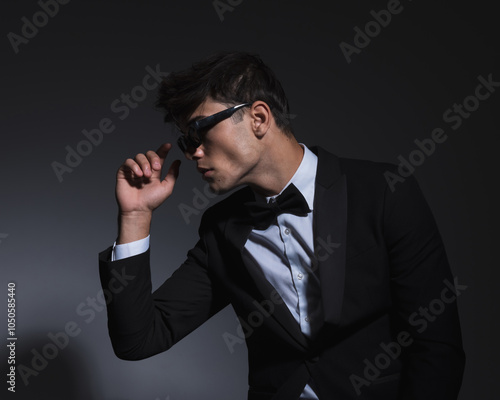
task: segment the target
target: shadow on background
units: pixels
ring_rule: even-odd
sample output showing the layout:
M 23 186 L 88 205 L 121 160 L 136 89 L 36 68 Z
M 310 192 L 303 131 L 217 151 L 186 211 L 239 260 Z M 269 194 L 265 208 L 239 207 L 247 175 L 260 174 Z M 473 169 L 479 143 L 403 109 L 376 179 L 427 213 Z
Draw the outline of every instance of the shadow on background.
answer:
M 21 337 L 17 340 L 19 346 L 16 350 L 16 364 L 17 370 L 15 399 L 30 400 L 52 400 L 56 399 L 79 400 L 96 400 L 100 398 L 94 395 L 97 383 L 94 376 L 92 380 L 89 372 L 91 368 L 88 356 L 82 347 L 73 341 L 68 343 L 66 347 L 59 349 L 47 336 L 45 331 L 38 334 L 32 334 L 26 337 Z M 7 358 L 2 356 L 3 361 Z

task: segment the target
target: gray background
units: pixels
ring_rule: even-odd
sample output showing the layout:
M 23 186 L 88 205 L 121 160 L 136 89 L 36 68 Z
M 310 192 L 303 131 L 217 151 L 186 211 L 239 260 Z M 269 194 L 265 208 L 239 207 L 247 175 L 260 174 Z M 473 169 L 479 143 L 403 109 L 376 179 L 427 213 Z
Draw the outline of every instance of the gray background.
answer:
M 498 390 L 498 281 L 498 145 L 500 92 L 496 91 L 455 131 L 443 119 L 443 112 L 473 93 L 480 75 L 500 81 L 498 46 L 498 17 L 489 4 L 436 1 L 402 1 L 403 10 L 348 64 L 338 45 L 344 41 L 352 44 L 355 26 L 363 27 L 371 19 L 370 10 L 387 9 L 387 1 L 361 1 L 338 5 L 315 1 L 242 1 L 220 19 L 211 1 L 72 1 L 63 6 L 16 55 L 7 37 L 9 31 L 20 35 L 24 16 L 30 20 L 40 8 L 36 1 L 5 1 L 1 15 L 1 143 L 0 250 L 2 299 L 6 302 L 7 281 L 17 284 L 17 363 L 31 368 L 33 353 L 51 342 L 47 335 L 61 331 L 73 320 L 82 331 L 36 376 L 29 376 L 27 387 L 18 375 L 15 395 L 9 393 L 5 382 L 0 390 L 15 399 L 106 399 L 113 400 L 242 399 L 246 397 L 247 359 L 245 345 L 236 345 L 232 354 L 221 337 L 225 331 L 236 335 L 236 317 L 229 307 L 167 352 L 138 362 L 121 361 L 114 356 L 107 333 L 105 311 L 96 311 L 93 320 L 76 310 L 88 310 L 87 298 L 95 298 L 100 289 L 96 254 L 112 243 L 116 234 L 115 171 L 126 158 L 175 139 L 174 131 L 162 123 L 162 115 L 153 108 L 154 90 L 123 120 L 110 107 L 111 102 L 141 83 L 147 67 L 159 64 L 163 72 L 181 69 L 213 51 L 236 49 L 259 53 L 278 75 L 289 98 L 296 137 L 308 145 L 318 144 L 341 156 L 395 162 L 415 149 L 414 139 L 429 138 L 433 129 L 442 127 L 449 136 L 414 172 L 433 211 L 445 243 L 452 268 L 460 284 L 468 286 L 459 299 L 467 365 L 460 399 L 493 399 Z M 156 212 L 152 235 L 152 282 L 155 288 L 181 263 L 188 249 L 195 243 L 200 214 L 186 222 L 178 209 L 181 204 L 193 206 L 194 189 L 204 190 L 204 183 L 188 160 L 184 160 L 174 195 Z M 66 145 L 75 148 L 84 137 L 81 131 L 96 128 L 101 118 L 110 118 L 116 126 L 60 183 L 51 165 L 54 161 L 65 163 Z M 3 372 L 8 363 L 4 345 L 0 357 Z M 1 326 L 6 326 L 6 303 L 2 308 Z M 182 157 L 177 148 L 170 160 Z

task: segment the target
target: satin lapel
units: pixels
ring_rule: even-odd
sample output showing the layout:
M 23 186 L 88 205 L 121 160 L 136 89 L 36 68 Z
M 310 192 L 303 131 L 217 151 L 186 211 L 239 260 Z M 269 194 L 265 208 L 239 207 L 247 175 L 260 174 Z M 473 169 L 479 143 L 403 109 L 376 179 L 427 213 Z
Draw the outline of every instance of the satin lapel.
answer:
M 338 157 L 318 147 L 310 149 L 318 155 L 318 166 L 316 180 L 314 205 L 313 229 L 315 240 L 315 252 L 318 262 L 324 318 L 327 324 L 338 325 L 341 315 L 345 278 L 346 242 L 347 216 L 347 199 L 346 176 L 341 174 Z
M 260 268 L 255 262 L 252 257 L 244 255 L 243 248 L 252 229 L 249 220 L 244 214 L 239 212 L 234 219 L 231 219 L 226 225 L 225 232 L 225 239 L 230 246 L 229 250 L 235 259 L 235 265 L 244 265 L 254 283 L 261 298 L 256 298 L 258 303 L 271 298 L 280 298 L 282 302 L 274 301 L 275 307 L 272 316 L 291 336 L 298 344 L 305 348 L 308 346 L 307 341 L 305 337 L 302 333 L 299 325 L 292 315 L 284 302 L 276 292 L 275 288 L 268 282 Z

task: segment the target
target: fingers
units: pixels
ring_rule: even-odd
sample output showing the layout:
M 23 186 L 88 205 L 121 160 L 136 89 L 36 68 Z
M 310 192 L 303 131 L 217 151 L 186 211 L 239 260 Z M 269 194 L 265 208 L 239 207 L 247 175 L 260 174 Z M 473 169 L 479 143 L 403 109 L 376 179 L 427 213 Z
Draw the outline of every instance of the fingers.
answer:
M 151 150 L 146 153 L 145 158 L 143 154 L 139 154 L 136 156 L 136 160 L 141 167 L 145 177 L 150 178 L 154 172 L 157 172 L 159 176 L 164 162 L 172 146 L 170 143 L 164 143 L 158 148 L 156 152 Z
M 142 170 L 138 163 L 133 159 L 130 158 L 125 161 L 123 165 L 119 168 L 118 173 L 122 172 L 127 176 L 131 177 L 132 178 L 138 178 L 143 176 L 144 175 Z
M 170 143 L 164 143 L 158 148 L 156 152 L 152 151 L 147 151 L 146 155 L 148 159 L 152 170 L 155 171 L 160 171 L 167 156 L 172 146 Z
M 168 153 L 172 146 L 170 143 L 165 143 L 160 146 L 156 152 L 151 150 L 145 153 L 147 154 L 140 153 L 136 155 L 134 159 L 128 158 L 120 169 L 125 172 L 129 173 L 134 177 L 141 178 L 139 177 L 151 178 L 154 173 L 160 174 L 164 161 Z
M 179 174 L 179 169 L 181 164 L 181 160 L 175 160 L 171 165 L 163 181 L 166 182 L 167 186 L 173 187 Z
M 172 144 L 170 143 L 164 143 L 158 148 L 156 152 L 158 156 L 160 159 L 161 164 L 163 165 L 163 162 L 168 154 L 168 153 L 172 147 Z

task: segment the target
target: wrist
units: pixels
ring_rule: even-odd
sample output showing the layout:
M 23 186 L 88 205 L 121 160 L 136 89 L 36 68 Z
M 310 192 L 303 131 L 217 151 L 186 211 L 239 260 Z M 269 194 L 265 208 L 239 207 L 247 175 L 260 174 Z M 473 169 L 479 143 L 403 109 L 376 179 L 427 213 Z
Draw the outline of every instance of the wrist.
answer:
M 152 212 L 140 212 L 136 211 L 132 212 L 120 212 L 118 218 L 118 237 L 116 241 L 117 244 L 123 244 L 132 242 L 141 239 L 143 239 L 149 235 L 151 226 Z

